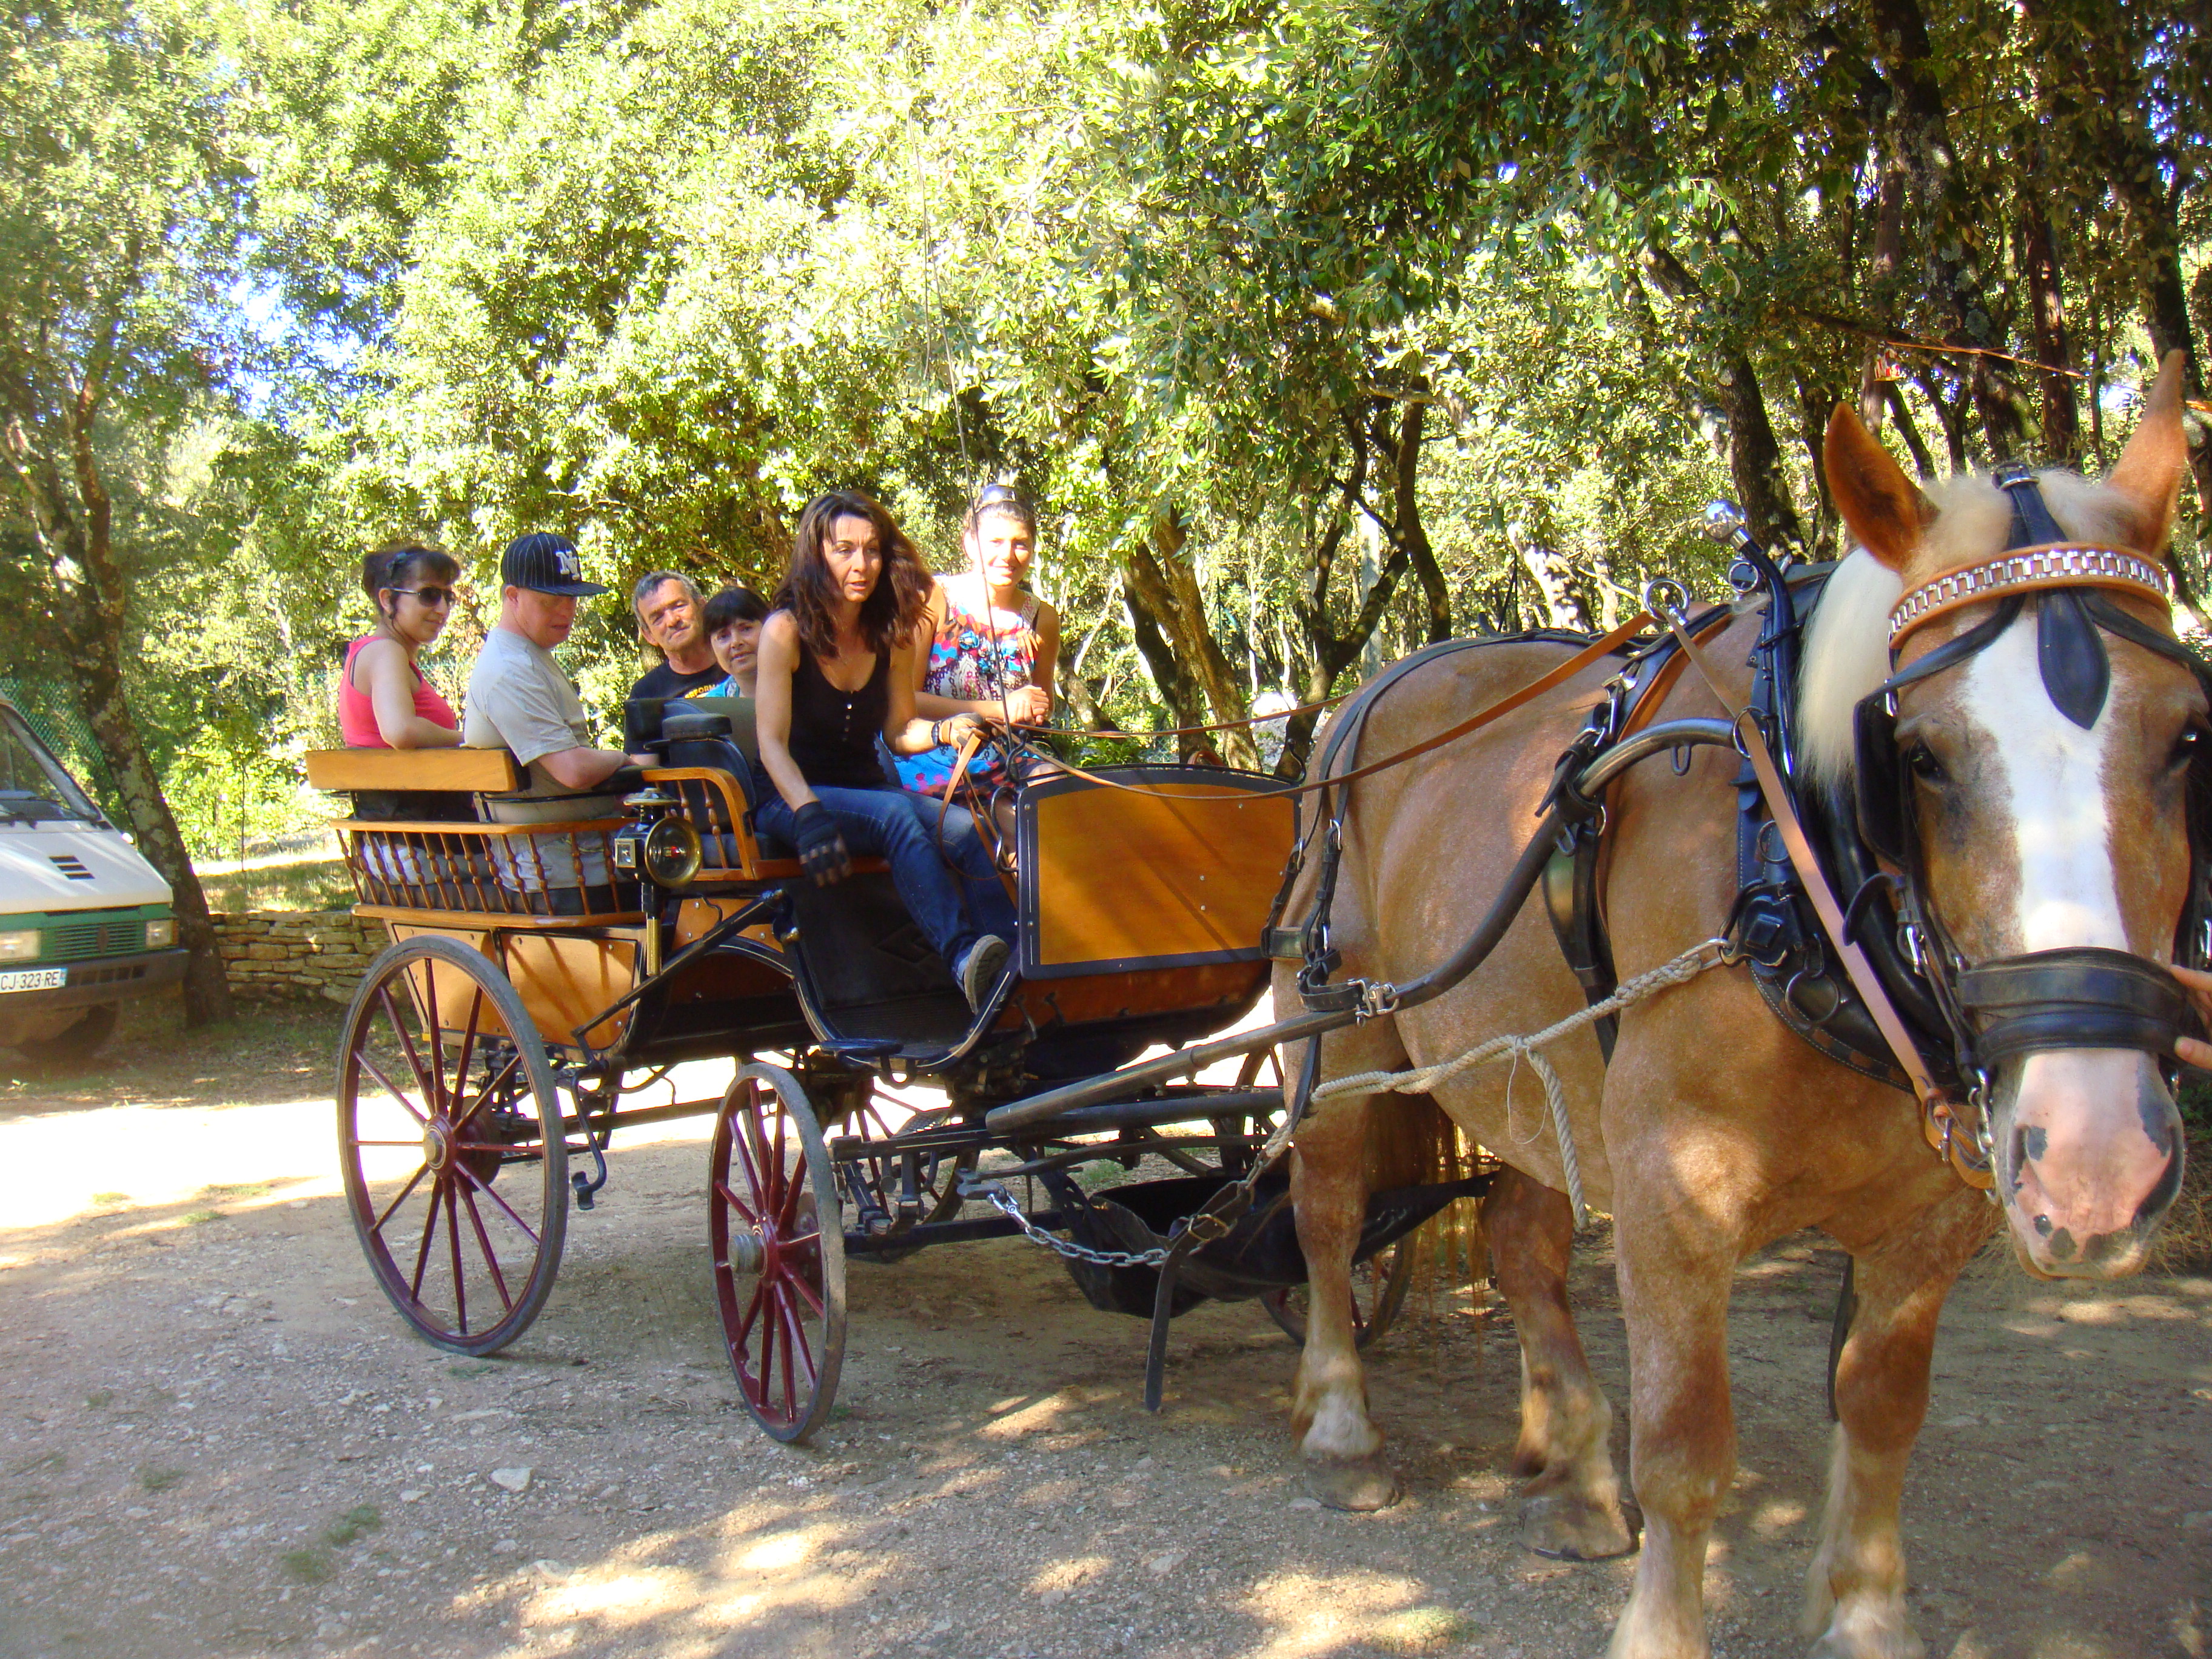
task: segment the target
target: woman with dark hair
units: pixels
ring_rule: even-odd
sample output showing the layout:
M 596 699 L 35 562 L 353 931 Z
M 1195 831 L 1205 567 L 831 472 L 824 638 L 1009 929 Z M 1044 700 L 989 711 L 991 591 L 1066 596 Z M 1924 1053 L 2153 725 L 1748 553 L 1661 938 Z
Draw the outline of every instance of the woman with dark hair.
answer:
M 789 571 L 759 637 L 757 682 L 758 827 L 794 842 L 807 875 L 823 886 L 845 878 L 853 852 L 884 857 L 908 912 L 946 962 L 972 1007 L 981 1009 L 1009 957 L 1014 916 L 991 856 L 967 810 L 928 800 L 891 785 L 876 755 L 878 734 L 896 755 L 915 755 L 983 728 L 972 714 L 933 723 L 915 714 L 915 658 L 925 646 L 921 629 L 931 580 L 915 549 L 883 507 L 860 491 L 835 491 L 815 499 L 799 518 Z
M 444 550 L 408 540 L 380 546 L 364 558 L 362 580 L 379 617 L 374 631 L 349 644 L 338 694 L 337 708 L 342 739 L 347 746 L 403 749 L 457 746 L 461 743 L 459 717 L 417 666 L 418 653 L 441 633 L 450 616 L 459 567 Z
M 721 681 L 688 695 L 695 696 L 754 697 L 756 689 L 758 642 L 761 629 L 770 611 L 767 602 L 748 586 L 734 583 L 718 591 L 703 608 L 702 623 L 715 658 L 726 677 Z

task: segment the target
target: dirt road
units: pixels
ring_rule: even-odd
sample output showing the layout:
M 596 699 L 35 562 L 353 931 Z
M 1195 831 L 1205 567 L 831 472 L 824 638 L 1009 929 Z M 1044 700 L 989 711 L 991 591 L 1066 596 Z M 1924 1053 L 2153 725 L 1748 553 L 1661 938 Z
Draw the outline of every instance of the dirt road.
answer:
M 1254 1304 L 1206 1306 L 1177 1322 L 1165 1412 L 1139 1408 L 1143 1326 L 1091 1311 L 1049 1259 L 1009 1240 L 851 1270 L 852 1329 L 839 1414 L 811 1452 L 775 1448 L 750 1426 L 721 1361 L 705 1264 L 698 1125 L 624 1146 L 599 1211 L 574 1218 L 561 1285 L 536 1328 L 497 1361 L 443 1358 L 408 1338 L 367 1277 L 336 1194 L 326 1091 L 332 1016 L 261 1016 L 249 1031 L 181 1036 L 160 1012 L 141 1020 L 101 1071 L 74 1079 L 0 1077 L 0 1656 L 1311 1656 L 1431 1652 L 1528 1659 L 1600 1654 L 1632 1565 L 1553 1564 L 1517 1548 L 1506 1463 L 1517 1377 L 1509 1323 L 1485 1296 L 1383 1344 L 1371 1376 L 1410 1493 L 1393 1511 L 1354 1518 L 1310 1508 L 1286 1462 L 1283 1415 L 1294 1352 Z M 2153 1278 L 2103 1291 L 2038 1287 L 1993 1260 L 1960 1286 L 1937 1352 L 1938 1392 L 1907 1493 L 1916 1620 L 1932 1655 L 1954 1659 L 2110 1659 L 2212 1650 L 2212 1279 Z M 1711 1560 L 1717 1653 L 1798 1654 L 1794 1626 L 1826 1457 L 1821 1369 L 1839 1258 L 1808 1237 L 1746 1266 L 1735 1300 L 1733 1354 L 1743 1461 Z M 1616 1406 L 1626 1397 L 1619 1314 L 1601 1237 L 1577 1279 L 1586 1334 Z

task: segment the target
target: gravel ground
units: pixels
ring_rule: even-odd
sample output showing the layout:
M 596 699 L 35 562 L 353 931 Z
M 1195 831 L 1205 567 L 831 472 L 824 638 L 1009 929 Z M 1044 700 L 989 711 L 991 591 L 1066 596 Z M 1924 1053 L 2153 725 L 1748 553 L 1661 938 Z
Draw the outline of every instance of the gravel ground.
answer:
M 325 1083 L 335 1014 L 267 1014 L 228 1030 L 184 1035 L 159 1008 L 136 1016 L 100 1069 L 76 1077 L 0 1076 L 0 1655 L 871 1656 L 1317 1656 L 1437 1653 L 1529 1659 L 1601 1653 L 1632 1565 L 1544 1562 L 1516 1547 L 1509 1455 L 1516 1373 L 1510 1324 L 1486 1294 L 1437 1306 L 1376 1352 L 1372 1390 L 1410 1491 L 1395 1510 L 1355 1518 L 1311 1508 L 1287 1462 L 1284 1415 L 1294 1352 L 1254 1304 L 1206 1305 L 1177 1322 L 1164 1412 L 1139 1408 L 1144 1326 L 1090 1310 L 1054 1263 L 1018 1240 L 957 1247 L 851 1273 L 852 1325 L 838 1411 L 813 1449 L 778 1448 L 751 1427 L 721 1360 L 703 1246 L 702 1125 L 682 1122 L 621 1145 L 599 1211 L 573 1218 L 561 1283 L 538 1326 L 496 1360 L 442 1357 L 410 1339 L 368 1279 L 336 1194 Z M 1933 1654 L 1953 1659 L 2100 1659 L 2208 1652 L 2212 1624 L 2212 1279 L 2160 1277 L 2095 1291 L 2038 1286 L 1991 1259 L 1961 1284 L 1937 1351 L 1938 1393 L 1907 1493 L 1916 1620 Z M 1841 1259 L 1808 1235 L 1745 1266 L 1733 1344 L 1743 1462 L 1712 1553 L 1709 1584 L 1719 1655 L 1788 1654 L 1820 1497 L 1826 1321 Z M 1617 1404 L 1626 1398 L 1620 1327 L 1602 1235 L 1593 1236 L 1576 1285 L 1593 1356 Z

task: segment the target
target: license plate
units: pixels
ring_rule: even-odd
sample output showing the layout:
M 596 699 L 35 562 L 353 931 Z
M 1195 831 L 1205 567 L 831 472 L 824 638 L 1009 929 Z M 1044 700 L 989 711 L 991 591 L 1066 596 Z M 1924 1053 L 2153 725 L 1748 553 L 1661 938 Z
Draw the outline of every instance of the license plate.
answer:
M 63 968 L 0 972 L 0 993 L 64 988 L 68 970 Z

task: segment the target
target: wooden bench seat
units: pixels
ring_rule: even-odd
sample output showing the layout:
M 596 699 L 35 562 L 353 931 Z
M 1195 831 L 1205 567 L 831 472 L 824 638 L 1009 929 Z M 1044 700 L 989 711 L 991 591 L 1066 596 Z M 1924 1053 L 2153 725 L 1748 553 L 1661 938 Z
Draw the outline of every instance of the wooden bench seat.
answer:
M 488 793 L 511 793 L 526 787 L 526 779 L 508 750 L 457 747 L 410 750 L 356 748 L 308 751 L 306 757 L 307 780 L 312 787 L 331 793 L 453 791 Z

